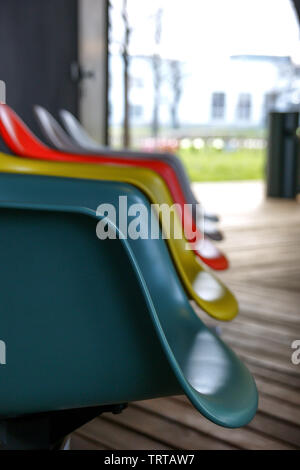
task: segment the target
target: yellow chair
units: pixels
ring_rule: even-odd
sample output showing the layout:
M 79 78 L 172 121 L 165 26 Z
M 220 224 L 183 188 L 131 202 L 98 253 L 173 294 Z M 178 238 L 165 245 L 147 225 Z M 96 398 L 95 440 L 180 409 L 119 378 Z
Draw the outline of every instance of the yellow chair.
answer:
M 89 164 L 65 163 L 19 158 L 0 153 L 0 171 L 4 173 L 18 173 L 98 180 L 122 182 L 134 185 L 146 195 L 152 204 L 167 204 L 172 207 L 173 202 L 167 187 L 162 178 L 150 170 L 140 168 L 130 167 Z M 226 321 L 232 320 L 238 314 L 238 304 L 232 293 L 195 257 L 194 253 L 186 248 L 188 243 L 183 233 L 181 223 L 176 210 L 173 211 L 174 229 L 176 234 L 181 233 L 181 239 L 174 238 L 173 232 L 167 242 L 176 267 L 188 295 L 204 310 L 211 316 L 219 320 Z M 163 220 L 160 213 L 161 224 Z M 166 232 L 166 226 L 162 229 Z

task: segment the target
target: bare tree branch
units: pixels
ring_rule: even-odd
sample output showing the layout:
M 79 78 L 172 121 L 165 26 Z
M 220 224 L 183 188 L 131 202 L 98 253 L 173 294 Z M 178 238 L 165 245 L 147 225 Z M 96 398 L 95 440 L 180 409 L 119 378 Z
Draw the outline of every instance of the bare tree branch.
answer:
M 170 107 L 171 123 L 171 127 L 174 129 L 178 129 L 180 126 L 179 122 L 178 113 L 179 106 L 183 91 L 183 78 L 184 78 L 182 70 L 182 63 L 178 60 L 169 60 L 170 76 L 170 83 L 172 90 L 173 95 Z
M 131 143 L 130 128 L 130 104 L 129 100 L 130 84 L 130 78 L 129 74 L 130 62 L 129 48 L 132 31 L 129 21 L 128 12 L 128 0 L 123 0 L 122 17 L 124 25 L 124 39 L 122 47 L 123 69 L 124 95 L 124 108 L 123 131 L 123 144 L 125 148 L 129 148 Z
M 153 137 L 157 137 L 158 135 L 160 125 L 159 122 L 159 115 L 161 100 L 161 89 L 162 79 L 161 62 L 161 57 L 159 53 L 159 46 L 161 42 L 162 30 L 162 25 L 163 9 L 159 8 L 156 13 L 154 18 L 155 24 L 155 43 L 156 49 L 152 57 L 153 76 L 154 82 L 154 103 L 153 107 L 152 130 Z

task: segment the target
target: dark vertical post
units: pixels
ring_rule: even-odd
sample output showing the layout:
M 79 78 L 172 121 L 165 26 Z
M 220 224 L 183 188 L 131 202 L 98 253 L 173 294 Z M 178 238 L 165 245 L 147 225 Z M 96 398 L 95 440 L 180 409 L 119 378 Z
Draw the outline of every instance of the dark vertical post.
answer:
M 78 59 L 77 68 L 79 71 L 78 78 L 80 85 L 79 114 L 81 122 L 91 136 L 103 144 L 108 144 L 108 116 L 109 112 L 108 105 L 108 81 L 109 27 L 109 0 L 78 0 Z
M 106 99 L 104 104 L 105 108 L 105 112 L 104 135 L 104 145 L 109 146 L 110 142 L 109 131 L 109 89 L 110 85 L 109 80 L 109 28 L 110 16 L 109 18 L 110 13 L 109 8 L 110 10 L 110 4 L 109 0 L 104 0 L 105 22 L 104 43 L 105 41 L 105 91 Z
M 32 104 L 39 104 L 44 106 L 55 115 L 60 108 L 66 108 L 76 115 L 78 110 L 78 83 L 71 80 L 70 67 L 73 62 L 77 62 L 78 58 L 77 35 L 77 0 L 53 0 L 49 2 L 37 0 L 28 0 L 24 2 L 17 0 L 0 0 L 0 79 L 6 82 L 6 101 L 25 121 L 28 126 L 42 138 L 32 112 Z
M 298 182 L 299 141 L 296 135 L 296 131 L 299 124 L 299 112 L 293 112 L 283 113 L 274 112 L 270 113 L 269 126 L 268 160 L 267 163 L 267 196 L 270 197 L 294 199 L 297 196 Z
M 123 145 L 126 149 L 130 147 L 130 108 L 129 98 L 130 88 L 130 54 L 129 49 L 131 33 L 132 32 L 130 27 L 128 15 L 128 5 L 127 0 L 123 0 L 122 19 L 123 19 L 124 29 L 123 49 L 122 54 L 123 60 L 123 64 L 124 100 L 124 108 L 123 131 Z

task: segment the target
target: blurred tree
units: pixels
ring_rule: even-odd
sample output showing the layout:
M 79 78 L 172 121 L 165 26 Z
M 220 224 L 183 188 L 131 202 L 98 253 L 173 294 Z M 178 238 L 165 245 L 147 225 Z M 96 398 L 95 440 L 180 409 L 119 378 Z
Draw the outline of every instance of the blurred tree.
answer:
M 129 52 L 130 40 L 132 32 L 132 28 L 130 26 L 128 12 L 128 0 L 123 0 L 122 15 L 123 22 L 124 26 L 124 34 L 122 47 L 123 69 L 124 93 L 124 108 L 123 131 L 123 145 L 125 148 L 129 148 L 131 143 L 130 132 L 130 104 L 129 100 L 130 82 L 130 76 L 129 72 L 130 64 L 130 56 Z
M 169 80 L 172 91 L 172 100 L 170 106 L 171 126 L 173 129 L 177 129 L 180 127 L 178 115 L 178 111 L 181 98 L 183 91 L 183 77 L 184 79 L 182 68 L 182 63 L 178 60 L 169 60 L 170 78 Z
M 152 133 L 154 137 L 158 137 L 159 127 L 159 115 L 161 100 L 161 96 L 162 72 L 161 68 L 162 62 L 159 47 L 161 42 L 162 32 L 162 25 L 163 9 L 159 8 L 156 13 L 154 17 L 155 27 L 155 49 L 154 53 L 152 57 L 153 77 L 154 81 L 154 101 L 153 108 L 152 129 Z

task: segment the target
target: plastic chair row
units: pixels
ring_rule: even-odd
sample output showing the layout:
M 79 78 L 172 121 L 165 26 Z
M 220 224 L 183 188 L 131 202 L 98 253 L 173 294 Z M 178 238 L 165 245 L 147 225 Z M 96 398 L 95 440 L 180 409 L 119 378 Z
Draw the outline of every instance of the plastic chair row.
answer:
M 150 203 L 165 203 L 172 205 L 175 197 L 186 199 L 175 169 L 168 162 L 143 155 L 141 160 L 126 151 L 120 155 L 103 149 L 99 157 L 71 149 L 67 152 L 50 149 L 38 140 L 7 105 L 0 104 L 0 135 L 8 150 L 0 155 L 0 200 L 1 242 L 0 247 L 2 299 L 1 306 L 1 337 L 7 346 L 7 363 L 0 366 L 1 387 L 0 392 L 0 440 L 8 447 L 26 448 L 53 447 L 69 432 L 84 422 L 105 411 L 120 412 L 128 402 L 184 393 L 201 414 L 215 423 L 227 427 L 238 427 L 247 424 L 254 417 L 257 407 L 257 391 L 252 375 L 230 348 L 210 329 L 205 326 L 191 306 L 191 299 L 210 315 L 221 320 L 230 320 L 237 314 L 238 306 L 234 296 L 201 262 L 197 253 L 185 249 L 186 239 L 163 239 L 164 225 L 161 217 L 159 239 L 125 239 L 118 224 L 119 213 L 114 221 L 106 216 L 105 223 L 118 234 L 116 239 L 99 240 L 96 236 L 96 226 L 104 218 L 96 212 L 100 203 L 112 204 L 118 211 L 119 196 L 127 197 L 128 205 L 141 204 L 150 214 L 153 210 Z M 180 225 L 178 214 L 174 208 L 174 220 Z

